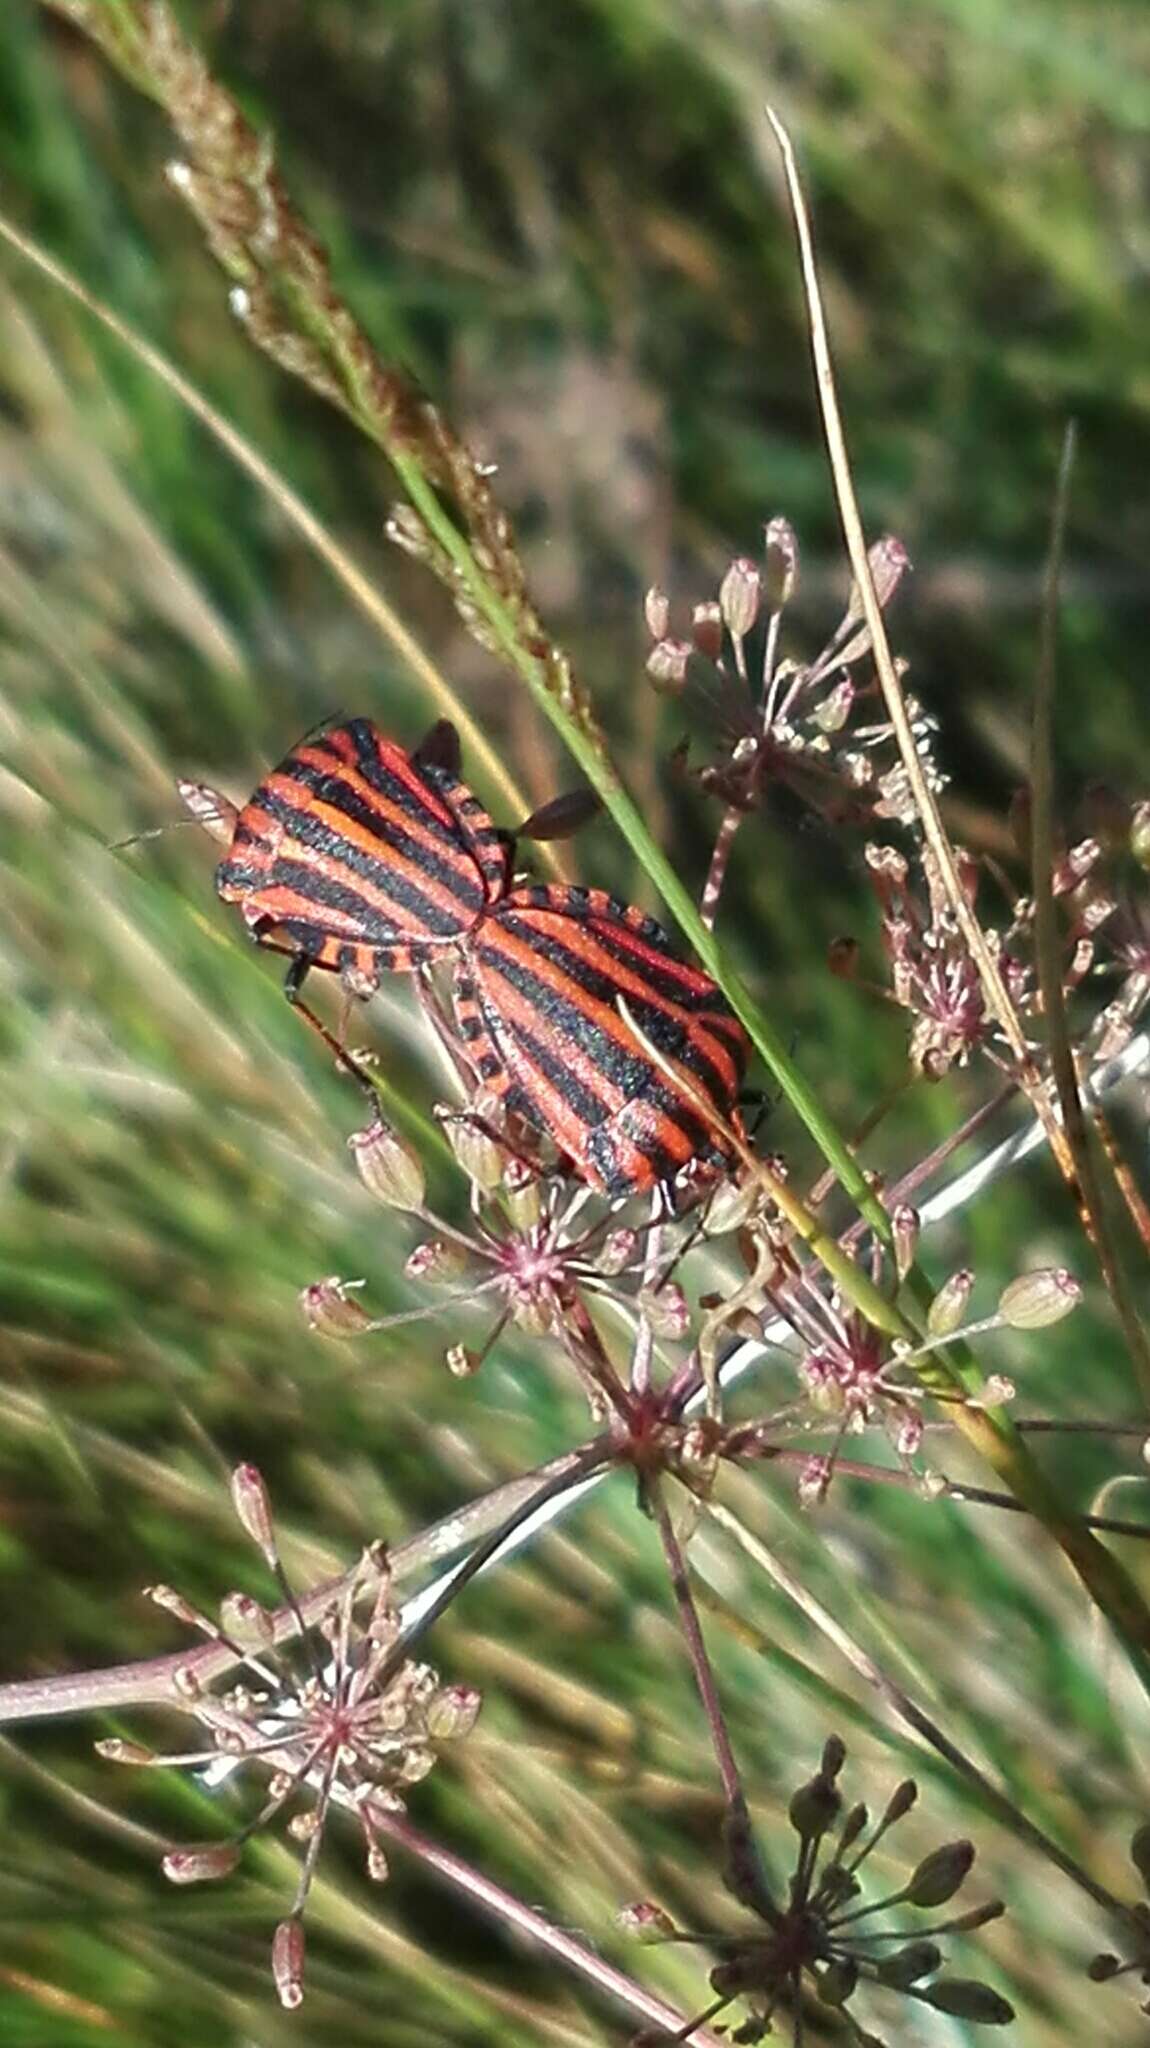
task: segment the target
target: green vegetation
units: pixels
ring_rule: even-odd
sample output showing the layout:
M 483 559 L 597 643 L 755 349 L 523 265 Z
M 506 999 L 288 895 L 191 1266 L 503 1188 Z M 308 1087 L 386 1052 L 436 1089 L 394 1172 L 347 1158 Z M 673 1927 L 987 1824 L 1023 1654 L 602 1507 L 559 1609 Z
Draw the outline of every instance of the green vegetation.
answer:
M 765 101 L 785 115 L 807 177 L 856 484 L 868 531 L 898 533 L 916 565 L 891 610 L 892 639 L 939 731 L 950 829 L 1024 888 L 1006 813 L 1027 768 L 1043 560 L 1064 420 L 1078 420 L 1054 728 L 1057 840 L 1079 837 L 1086 784 L 1146 795 L 1142 670 L 1150 541 L 1145 9 L 998 0 L 706 9 L 671 0 L 472 6 L 419 0 L 248 0 L 182 10 L 214 71 L 276 138 L 282 170 L 380 356 L 407 366 L 483 457 L 515 522 L 536 608 L 588 688 L 613 761 L 680 879 L 698 895 L 721 808 L 668 766 L 688 717 L 646 687 L 642 590 L 665 582 L 684 615 L 777 513 L 797 530 L 804 569 L 783 652 L 810 657 L 840 618 L 848 581 L 814 399 L 801 283 Z M 587 1435 L 585 1406 L 557 1348 L 509 1331 L 474 1379 L 451 1378 L 442 1352 L 486 1328 L 478 1312 L 334 1344 L 304 1327 L 297 1294 L 325 1274 L 361 1278 L 374 1315 L 411 1306 L 412 1225 L 369 1198 L 345 1149 L 362 1108 L 280 997 L 281 970 L 214 900 L 210 850 L 195 831 L 119 845 L 175 818 L 174 778 L 199 776 L 238 797 L 317 719 L 360 712 L 412 743 L 444 705 L 284 512 L 133 352 L 8 247 L 0 250 L 0 805 L 4 865 L 0 1279 L 7 1329 L 0 1389 L 0 1677 L 7 1681 L 161 1655 L 186 1639 L 138 1590 L 165 1581 L 211 1611 L 232 1586 L 273 1597 L 234 1526 L 226 1474 L 242 1458 L 266 1473 L 292 1577 L 305 1586 L 556 1456 Z M 241 1805 L 183 1775 L 118 1773 L 90 1752 L 94 1736 L 183 1741 L 174 1721 L 119 1712 L 21 1727 L 3 1746 L 0 2037 L 17 2048 L 317 2044 L 625 2042 L 629 2021 L 398 1855 L 386 1890 L 368 1885 L 357 1835 L 333 1820 L 309 1912 L 308 2000 L 298 2015 L 275 2006 L 266 1945 L 294 1884 L 281 1840 L 261 1837 L 225 1886 L 173 1891 L 157 1872 L 166 1845 L 223 1834 Z M 677 1947 L 636 1950 L 613 1925 L 620 1906 L 649 1895 L 694 1927 L 723 1923 L 720 1786 L 651 1522 L 618 1472 L 524 1555 L 466 1589 L 427 1651 L 444 1678 L 483 1689 L 479 1728 L 410 1799 L 417 1824 L 686 2013 L 706 2003 L 705 1962 Z M 439 584 L 383 538 L 397 481 L 356 424 L 255 350 L 163 168 L 176 152 L 163 116 L 65 21 L 14 0 L 0 51 L 0 207 L 218 406 L 395 608 L 492 753 L 467 746 L 467 778 L 506 824 L 571 781 L 571 764 L 525 690 L 465 633 Z M 793 1465 L 725 1476 L 720 1496 L 796 1579 L 1059 1849 L 1122 1900 L 1140 1896 L 1126 1844 L 1145 1811 L 1144 1697 L 1056 1549 L 1021 1515 L 837 1477 L 820 1509 L 800 1507 Z M 993 1980 L 1016 2006 L 1018 2048 L 1143 2037 L 1132 1983 L 1090 1984 L 1088 1957 L 1121 1941 L 1111 1921 L 903 1722 L 793 1600 L 704 1518 L 689 1551 L 727 1720 L 773 1879 L 791 1867 L 787 1803 L 833 1729 L 849 1741 L 848 1787 L 876 1811 L 909 1771 L 922 1796 L 874 1881 L 885 1890 L 940 1841 L 971 1835 L 981 1887 L 1010 1910 L 955 1962 Z M 867 982 L 883 978 L 863 845 L 782 800 L 742 826 L 717 923 L 724 948 L 838 1127 L 849 1132 L 907 1075 L 905 1017 L 826 971 L 831 941 L 857 934 Z M 1027 1267 L 1067 1263 L 1088 1287 L 1085 1308 L 1049 1332 L 995 1334 L 978 1361 L 1016 1379 L 1019 1416 L 1140 1422 L 1140 1387 L 1059 1178 L 1041 1154 L 922 1242 L 932 1283 L 969 1264 L 978 1315 Z M 466 1214 L 429 1111 L 447 1083 L 426 1025 L 398 980 L 354 1029 L 377 1046 L 385 1107 L 428 1158 L 436 1204 Z M 1069 1433 L 1030 1442 L 1068 1509 L 1142 1519 L 1139 1441 Z M 862 1161 L 895 1178 L 987 1098 L 985 1068 L 898 1094 Z M 558 851 L 567 871 L 656 908 L 650 880 L 607 818 Z M 878 1996 L 866 2017 L 887 2039 L 939 2045 L 987 2036 Z M 728 1414 L 750 1418 L 795 1399 L 795 1371 L 781 1358 L 740 1382 Z M 819 1169 L 811 1139 L 784 1105 L 769 1132 L 803 1189 Z M 928 1459 L 967 1486 L 992 1482 L 948 1432 Z M 1106 1538 L 1146 1590 L 1145 1545 Z M 1141 1173 L 1138 1100 L 1117 1114 Z

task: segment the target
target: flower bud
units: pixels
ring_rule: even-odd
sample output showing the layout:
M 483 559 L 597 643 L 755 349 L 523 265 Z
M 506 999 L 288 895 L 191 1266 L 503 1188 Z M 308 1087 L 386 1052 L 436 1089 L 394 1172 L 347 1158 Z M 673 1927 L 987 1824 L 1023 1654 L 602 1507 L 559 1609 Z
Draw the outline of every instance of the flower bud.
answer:
M 631 1903 L 619 1910 L 616 1916 L 616 1924 L 620 1931 L 647 1945 L 674 1937 L 677 1931 L 675 1923 L 664 1909 L 648 1899 Z
M 870 755 L 856 751 L 842 750 L 838 758 L 839 771 L 850 788 L 857 790 L 871 789 L 876 781 L 874 764 Z M 898 811 L 887 812 L 882 803 L 875 805 L 875 817 L 898 816 Z M 883 777 L 879 783 L 880 792 L 890 782 L 891 778 Z
M 659 694 L 676 695 L 681 693 L 686 683 L 688 666 L 693 650 L 691 642 L 669 639 L 660 639 L 648 655 L 645 666 L 647 677 Z
M 529 1232 L 540 1222 L 542 1207 L 539 1179 L 524 1162 L 513 1159 L 508 1164 L 504 1177 L 504 1199 L 509 1221 L 516 1232 Z
M 953 1978 L 942 1978 L 931 1985 L 920 1988 L 915 1995 L 935 2009 L 953 2016 L 967 2019 L 977 2024 L 1002 2025 L 1010 2023 L 1015 2017 L 1014 2009 L 1007 2000 L 989 1986 L 978 1981 Z
M 621 1227 L 610 1231 L 606 1236 L 594 1262 L 597 1271 L 608 1276 L 619 1275 L 628 1268 L 634 1259 L 638 1245 L 638 1236 L 635 1230 Z
M 831 1959 L 817 1976 L 816 1985 L 817 1995 L 821 2003 L 832 2006 L 843 2006 L 857 1987 L 859 1971 L 857 1963 L 849 1955 Z
M 482 1094 L 475 1098 L 472 1113 L 449 1113 L 444 1119 L 445 1134 L 460 1168 L 481 1192 L 490 1193 L 500 1186 L 508 1158 L 506 1150 L 485 1126 L 492 1115 L 499 1112 L 495 1098 Z
M 692 613 L 692 639 L 695 650 L 706 659 L 718 664 L 722 654 L 723 642 L 723 621 L 719 604 L 711 600 L 694 605 Z
M 1096 948 L 1092 939 L 1082 934 L 1076 941 L 1073 954 L 1065 976 L 1065 986 L 1067 990 L 1077 988 L 1093 966 Z
M 712 1237 L 723 1235 L 743 1228 L 759 1200 L 760 1190 L 755 1180 L 749 1176 L 740 1182 L 732 1179 L 722 1180 L 717 1184 L 707 1202 L 703 1212 L 702 1227 L 706 1235 Z
M 908 1204 L 899 1204 L 892 1213 L 891 1224 L 896 1275 L 900 1283 L 905 1279 L 916 1258 L 921 1226 L 921 1221 L 918 1211 Z
M 899 1782 L 888 1801 L 882 1817 L 881 1826 L 884 1832 L 903 1818 L 913 1807 L 917 1801 L 918 1791 L 916 1782 L 910 1779 Z
M 467 1256 L 463 1248 L 450 1240 L 432 1239 L 423 1241 L 414 1248 L 404 1265 L 404 1273 L 409 1279 L 445 1282 L 458 1278 L 466 1268 Z
M 514 1302 L 511 1312 L 513 1322 L 517 1328 L 532 1336 L 547 1336 L 556 1328 L 556 1317 L 555 1306 L 548 1291 L 526 1293 Z
M 797 587 L 799 568 L 799 555 L 797 537 L 789 521 L 782 517 L 775 517 L 765 527 L 766 573 L 765 578 L 766 601 L 770 612 L 779 612 L 793 596 Z
M 238 807 L 220 792 L 206 784 L 179 779 L 176 783 L 177 793 L 189 814 L 217 843 L 230 846 L 239 812 Z
M 651 586 L 646 593 L 644 600 L 644 617 L 648 632 L 653 640 L 660 641 L 666 637 L 669 623 L 670 605 L 667 593 L 658 586 Z
M 429 1774 L 434 1767 L 436 1760 L 434 1753 L 428 1748 L 413 1745 L 403 1752 L 399 1765 L 399 1778 L 403 1784 L 414 1784 L 419 1782 Z
M 422 1163 L 416 1151 L 381 1119 L 376 1119 L 365 1129 L 354 1134 L 347 1140 L 360 1176 L 368 1190 L 384 1205 L 403 1211 L 420 1210 L 425 1199 L 426 1185 Z
M 998 1308 L 1000 1314 L 1009 1327 L 1021 1330 L 1041 1329 L 1059 1321 L 1079 1304 L 1082 1292 L 1080 1284 L 1066 1268 L 1040 1268 L 1019 1276 L 1008 1285 L 1000 1297 Z
M 674 1341 L 684 1336 L 690 1325 L 690 1310 L 686 1295 L 676 1282 L 669 1281 L 657 1290 L 642 1289 L 638 1297 L 638 1307 L 656 1337 Z
M 234 1844 L 221 1843 L 174 1849 L 163 1857 L 161 1866 L 164 1874 L 172 1884 L 184 1885 L 213 1880 L 229 1876 L 240 1860 L 240 1852 Z
M 139 1767 L 151 1767 L 163 1762 L 156 1752 L 142 1745 L 118 1738 L 98 1739 L 93 1746 L 96 1753 L 106 1760 L 121 1764 Z
M 841 1737 L 833 1733 L 825 1740 L 820 1767 L 820 1775 L 831 1782 L 839 1776 L 846 1761 L 846 1747 Z
M 805 1841 L 820 1839 L 837 1819 L 842 1803 L 841 1797 L 829 1780 L 821 1773 L 798 1789 L 792 1797 L 788 1811 L 792 1827 Z
M 827 967 L 829 972 L 837 978 L 849 980 L 856 978 L 859 964 L 860 952 L 858 942 L 851 936 L 841 936 L 830 943 L 827 950 Z
M 384 531 L 387 539 L 417 560 L 427 559 L 431 551 L 430 538 L 423 520 L 413 507 L 404 503 L 396 503 L 385 521 Z
M 203 1628 L 204 1618 L 184 1596 L 168 1585 L 160 1583 L 144 1588 L 144 1597 L 173 1616 L 187 1627 L 198 1629 Z
M 804 1508 L 811 1508 L 822 1504 L 827 1492 L 832 1474 L 831 1460 L 823 1455 L 816 1455 L 806 1460 L 800 1472 L 797 1485 L 799 1503 Z
M 917 1409 L 908 1406 L 899 1411 L 893 1437 L 894 1445 L 900 1458 L 910 1459 L 916 1456 L 921 1446 L 924 1430 L 923 1420 Z
M 964 1318 L 973 1287 L 973 1273 L 968 1269 L 958 1269 L 943 1285 L 934 1297 L 927 1314 L 927 1331 L 932 1338 L 944 1338 L 953 1334 L 960 1326 Z
M 1112 1953 L 1103 1952 L 1095 1955 L 1091 1960 L 1087 1969 L 1087 1975 L 1091 1982 L 1104 1982 L 1116 1976 L 1124 1967 L 1120 1957 Z
M 440 1689 L 433 1697 L 426 1712 L 426 1726 L 428 1737 L 435 1741 L 454 1741 L 464 1738 L 475 1725 L 482 1703 L 482 1695 L 477 1689 L 464 1685 L 454 1685 Z
M 1096 839 L 1088 836 L 1068 850 L 1054 877 L 1054 893 L 1059 894 L 1078 886 L 1089 874 L 1101 858 L 1103 849 Z
M 267 1649 L 275 1642 L 275 1626 L 270 1612 L 251 1596 L 239 1591 L 230 1594 L 222 1601 L 220 1611 L 221 1626 L 224 1633 L 244 1648 Z
M 838 1415 L 842 1413 L 846 1404 L 846 1396 L 843 1386 L 833 1373 L 826 1370 L 824 1359 L 819 1354 L 811 1353 L 800 1363 L 800 1373 L 805 1383 L 810 1404 L 821 1414 Z
M 886 535 L 871 545 L 868 551 L 868 563 L 880 608 L 885 608 L 910 564 L 910 558 L 904 545 L 896 536 Z M 863 608 L 860 591 L 857 584 L 852 583 L 845 621 L 862 618 Z M 845 659 L 852 658 L 848 650 L 839 657 Z
M 1145 869 L 1150 869 L 1150 801 L 1144 801 L 1136 804 L 1132 812 L 1130 826 L 1129 845 L 1130 853 L 1136 862 Z
M 906 1990 L 923 1978 L 934 1973 L 941 1966 L 942 1954 L 937 1944 L 928 1940 L 918 1940 L 910 1943 L 892 1955 L 876 1960 L 877 1981 L 893 1989 Z
M 277 1553 L 269 1496 L 261 1473 L 252 1463 L 244 1463 L 233 1469 L 230 1482 L 233 1508 L 245 1532 L 270 1561 L 274 1561 Z
M 1130 1857 L 1146 1890 L 1150 1894 L 1150 1823 L 1143 1823 L 1136 1829 L 1129 1846 Z
M 378 1842 L 373 1840 L 369 1844 L 366 1860 L 366 1868 L 369 1879 L 376 1883 L 386 1882 L 390 1874 L 390 1869 L 386 1855 Z
M 372 1320 L 351 1291 L 363 1285 L 363 1281 L 344 1281 L 334 1275 L 305 1287 L 298 1297 L 301 1310 L 309 1328 L 322 1336 L 334 1339 L 348 1339 L 359 1335 L 372 1327 Z
M 756 564 L 747 558 L 740 557 L 732 561 L 726 571 L 720 587 L 719 604 L 723 620 L 733 639 L 741 640 L 751 631 L 758 615 L 762 590 L 762 576 Z
M 838 1862 L 864 1832 L 869 1822 L 869 1811 L 865 1804 L 860 1802 L 850 1809 L 844 1820 L 838 1844 L 835 1851 L 835 1861 Z
M 823 734 L 832 735 L 844 729 L 854 704 L 855 686 L 849 677 L 843 677 L 827 694 L 815 708 L 813 715 L 814 723 Z
M 281 2004 L 286 2010 L 295 2010 L 301 2005 L 303 1996 L 303 1975 L 305 1956 L 305 1937 L 302 1923 L 298 1916 L 294 1915 L 277 1926 L 272 1943 L 272 1972 L 274 1985 Z
M 904 1896 L 909 1903 L 924 1908 L 942 1906 L 958 1891 L 968 1875 L 975 1857 L 974 1846 L 966 1839 L 945 1845 L 923 1858 L 908 1881 Z
M 460 1378 L 470 1377 L 478 1370 L 481 1363 L 481 1356 L 474 1350 L 461 1344 L 450 1346 L 444 1355 L 448 1371 L 454 1376 Z

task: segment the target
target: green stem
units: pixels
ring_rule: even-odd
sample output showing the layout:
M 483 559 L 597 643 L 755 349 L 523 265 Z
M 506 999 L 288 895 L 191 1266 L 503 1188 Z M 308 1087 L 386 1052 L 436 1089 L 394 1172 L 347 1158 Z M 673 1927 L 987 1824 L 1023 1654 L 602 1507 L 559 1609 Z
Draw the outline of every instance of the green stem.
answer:
M 548 687 L 544 665 L 522 642 L 512 615 L 476 565 L 467 541 L 444 510 L 416 461 L 394 450 L 391 458 L 410 497 L 430 531 L 453 562 L 470 595 L 494 633 L 505 656 L 526 683 L 532 697 L 576 759 L 698 957 L 725 994 L 771 1073 L 864 1219 L 885 1243 L 890 1237 L 889 1220 L 848 1147 L 787 1050 L 783 1038 L 727 962 L 721 947 L 702 919 L 692 897 L 649 832 L 638 809 L 611 764 L 578 720 Z
M 509 660 L 588 777 L 701 960 L 722 989 L 787 1098 L 867 1223 L 885 1243 L 890 1239 L 890 1221 L 834 1124 L 828 1119 L 768 1019 L 726 963 L 718 943 L 704 925 L 690 896 L 650 834 L 615 772 L 587 732 L 547 687 L 542 662 L 520 641 L 513 618 L 477 566 L 467 544 L 414 460 L 398 452 L 392 458 L 416 509 L 451 560 Z M 1115 1629 L 1145 1690 L 1150 1694 L 1150 1611 L 1125 1569 L 1063 1503 L 1002 1410 L 980 1410 L 958 1402 L 954 1409 L 954 1424 L 1060 1546 L 1093 1599 Z M 883 1330 L 915 1342 L 920 1332 L 821 1231 L 803 1232 L 812 1251 L 825 1261 L 842 1292 Z M 950 1358 L 923 1365 L 924 1384 L 952 1397 L 957 1387 L 976 1388 L 980 1377 L 971 1355 L 960 1344 L 952 1346 Z M 924 1313 L 934 1293 L 925 1275 L 914 1268 L 907 1278 L 907 1294 Z

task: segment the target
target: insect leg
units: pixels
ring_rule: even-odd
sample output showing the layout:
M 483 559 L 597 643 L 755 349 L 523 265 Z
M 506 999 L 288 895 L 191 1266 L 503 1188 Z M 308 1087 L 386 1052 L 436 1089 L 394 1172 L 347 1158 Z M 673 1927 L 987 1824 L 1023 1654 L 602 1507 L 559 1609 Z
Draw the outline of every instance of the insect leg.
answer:
M 313 963 L 306 953 L 297 953 L 290 962 L 284 981 L 284 995 L 291 1006 L 308 1024 L 332 1053 L 338 1069 L 352 1079 L 369 1098 L 374 1108 L 378 1109 L 378 1095 L 368 1076 L 362 1063 L 323 1022 L 302 998 L 301 990 Z

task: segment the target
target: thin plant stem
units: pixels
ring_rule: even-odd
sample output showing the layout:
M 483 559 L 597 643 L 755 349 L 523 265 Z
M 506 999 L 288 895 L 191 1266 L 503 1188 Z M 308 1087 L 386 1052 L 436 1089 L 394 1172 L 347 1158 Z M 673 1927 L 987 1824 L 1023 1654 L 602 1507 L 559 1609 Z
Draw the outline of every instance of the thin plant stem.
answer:
M 633 1393 L 641 1395 L 649 1390 L 654 1346 L 654 1333 L 649 1315 L 640 1314 L 631 1361 L 630 1384 Z M 659 1268 L 662 1242 L 662 1231 L 659 1219 L 662 1207 L 660 1195 L 657 1190 L 652 1200 L 650 1229 L 644 1250 L 643 1286 L 648 1289 L 653 1285 Z
M 749 1808 L 731 1743 L 691 1589 L 686 1561 L 661 1490 L 657 1483 L 650 1488 L 650 1501 L 666 1560 L 682 1633 L 709 1729 L 727 1805 L 729 1830 L 754 1858 L 754 1847 Z M 755 1887 L 761 1910 L 768 1919 L 778 1914 L 756 1856 Z
M 1045 1128 L 1051 1148 L 1068 1180 L 1073 1172 L 1065 1139 L 1044 1084 L 1037 1071 L 1017 1013 L 975 913 L 966 896 L 936 802 L 920 760 L 886 634 L 883 613 L 874 584 L 842 426 L 808 212 L 790 137 L 774 109 L 765 109 L 781 153 L 797 237 L 822 423 L 848 553 L 872 645 L 878 678 L 923 832 L 934 856 L 954 914 L 979 971 L 986 999 L 1016 1062 L 1020 1079 Z
M 1121 1155 L 1109 1116 L 1098 1102 L 1091 1103 L 1091 1117 L 1115 1181 L 1144 1250 L 1150 1254 L 1150 1209 L 1137 1185 L 1128 1163 Z
M 1052 732 L 1056 660 L 1058 595 L 1075 446 L 1074 422 L 1066 427 L 1059 467 L 1043 593 L 1039 657 L 1035 684 L 1030 757 L 1031 821 L 1031 884 L 1035 908 L 1036 958 L 1051 1068 L 1061 1111 L 1064 1136 L 1071 1157 L 1074 1188 L 1087 1237 L 1093 1247 L 1109 1295 L 1122 1328 L 1144 1399 L 1150 1402 L 1150 1345 L 1112 1235 L 1080 1092 L 1063 991 L 1061 944 L 1052 880 L 1054 855 Z
M 964 1779 L 973 1786 L 1011 1832 L 1042 1855 L 1108 1913 L 1127 1925 L 1129 1909 L 1061 1846 L 1037 1827 L 972 1759 L 967 1756 L 909 1696 L 728 1506 L 711 1498 L 703 1498 L 703 1512 L 730 1536 L 741 1551 L 792 1601 L 868 1684 L 875 1688 L 891 1712 L 931 1746 Z
M 745 813 L 739 806 L 731 805 L 725 810 L 719 826 L 699 907 L 700 920 L 709 932 L 713 929 L 734 841 Z
M 497 1924 L 511 1930 L 531 1946 L 557 1958 L 607 1999 L 648 2023 L 671 2029 L 671 2038 L 695 2044 L 695 2048 L 721 2048 L 716 2038 L 697 2022 L 684 2033 L 682 2017 L 574 1937 L 450 1851 L 421 1832 L 406 1817 L 372 1803 L 372 1825 Z
M 571 1463 L 545 1480 L 480 1541 L 403 1632 L 381 1666 L 376 1682 L 382 1687 L 410 1657 L 414 1649 L 466 1586 L 514 1533 L 552 1499 L 593 1474 L 610 1456 L 610 1439 L 603 1436 L 587 1444 L 574 1454 Z
M 524 816 L 531 807 L 502 758 L 467 709 L 443 672 L 432 662 L 391 605 L 301 497 L 218 408 L 152 344 L 141 337 L 55 257 L 0 212 L 0 238 L 77 303 L 156 377 L 275 503 L 278 509 L 335 576 L 349 596 L 413 673 L 432 703 L 455 723 L 469 754 L 515 817 Z M 541 842 L 538 856 L 558 872 L 559 864 L 552 848 Z
M 835 1474 L 865 1483 L 874 1483 L 912 1494 L 919 1490 L 919 1475 L 901 1468 L 880 1466 L 868 1460 L 846 1458 L 835 1454 Z M 1012 1513 L 1025 1513 L 1023 1506 L 1012 1494 L 953 1481 L 940 1474 L 941 1490 L 938 1496 L 962 1503 L 986 1506 Z M 737 1447 L 723 1454 L 739 1465 L 748 1459 L 757 1462 L 804 1465 L 812 1454 L 808 1447 L 770 1443 L 756 1444 L 741 1455 Z M 1087 1513 L 1081 1517 L 1085 1525 L 1095 1530 L 1139 1540 L 1150 1540 L 1150 1522 L 1138 1523 L 1115 1517 Z
M 388 456 L 415 511 L 430 563 L 466 605 L 491 649 L 505 658 L 573 753 L 704 965 L 720 985 L 802 1122 L 879 1240 L 890 1243 L 889 1218 L 849 1148 L 791 1057 L 784 1039 L 729 965 L 607 756 L 589 701 L 530 606 L 520 563 L 506 523 L 493 504 L 488 477 L 407 379 L 380 359 L 335 288 L 326 254 L 292 209 L 267 137 L 257 136 L 234 102 L 213 80 L 165 0 L 118 0 L 113 10 L 85 0 L 48 0 L 95 39 L 114 63 L 165 109 L 199 168 L 184 166 L 176 183 L 198 217 L 213 252 L 231 278 L 254 342 L 350 416 Z M 988 999 L 1004 991 L 976 920 L 970 918 L 910 734 L 869 569 L 842 440 L 805 211 L 786 132 L 772 115 L 784 153 L 799 229 L 830 447 L 851 555 L 883 685 L 927 831 L 941 840 L 942 872 L 956 884 L 956 914 L 987 976 Z M 960 1409 L 960 1428 L 1056 1539 L 1119 1634 L 1150 1691 L 1150 1610 L 1127 1574 L 1071 1515 L 1001 1416 Z M 1064 1150 L 1063 1135 L 1040 1091 L 1034 1100 L 1053 1148 Z M 925 1276 L 912 1270 L 907 1283 L 921 1307 L 932 1293 Z M 1012 1045 L 1019 1028 L 1007 1002 L 1002 1025 Z M 462 528 L 443 503 L 443 492 L 454 502 Z
M 709 931 L 713 928 L 735 838 L 746 813 L 739 805 L 731 805 L 726 809 L 720 822 L 699 907 L 700 920 Z M 769 616 L 763 660 L 761 719 L 764 737 L 769 735 L 775 709 L 775 667 L 781 613 L 777 609 Z M 749 688 L 743 639 L 736 639 L 734 644 L 739 678 Z
M 0 1685 L 0 1724 L 143 1704 L 179 1704 L 186 1700 L 185 1684 L 188 1673 L 202 1689 L 241 1662 L 240 1651 L 216 1641 L 201 1648 L 86 1672 L 66 1673 Z M 594 1453 L 606 1456 L 607 1444 L 586 1444 L 525 1476 L 494 1489 L 395 1548 L 388 1561 L 397 1586 L 480 1538 L 487 1546 L 492 1531 L 500 1542 L 545 1500 L 554 1500 L 565 1487 L 581 1485 Z M 351 1571 L 328 1579 L 299 1598 L 298 1608 L 306 1625 L 314 1625 L 361 1571 L 358 1563 Z M 273 1640 L 280 1642 L 297 1633 L 294 1612 L 286 1605 L 272 1613 Z

